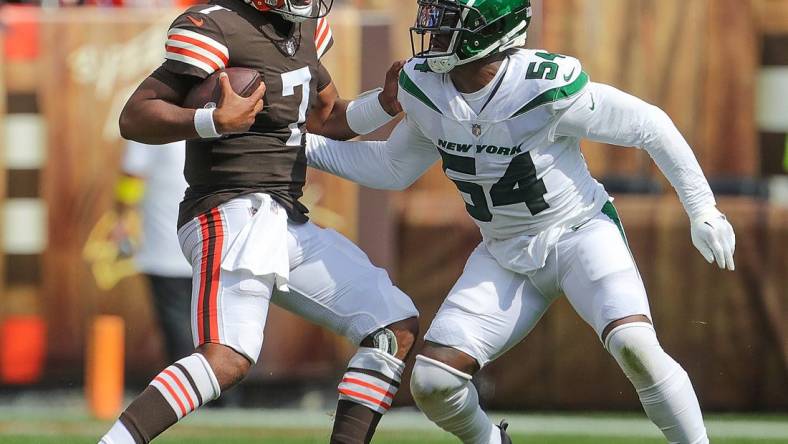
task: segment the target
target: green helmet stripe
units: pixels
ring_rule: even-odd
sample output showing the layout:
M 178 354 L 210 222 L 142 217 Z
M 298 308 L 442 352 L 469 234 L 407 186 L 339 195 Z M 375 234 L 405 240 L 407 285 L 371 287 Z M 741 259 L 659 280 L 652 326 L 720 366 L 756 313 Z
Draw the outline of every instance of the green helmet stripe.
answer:
M 571 83 L 566 85 L 548 90 L 538 96 L 529 102 L 512 115 L 510 118 L 513 118 L 532 110 L 540 106 L 570 97 L 576 94 L 584 88 L 589 83 L 589 77 L 585 72 L 581 72 L 577 79 Z
M 400 87 L 406 91 L 432 109 L 441 114 L 442 113 L 438 108 L 418 87 L 408 76 L 404 69 L 400 71 L 399 83 Z

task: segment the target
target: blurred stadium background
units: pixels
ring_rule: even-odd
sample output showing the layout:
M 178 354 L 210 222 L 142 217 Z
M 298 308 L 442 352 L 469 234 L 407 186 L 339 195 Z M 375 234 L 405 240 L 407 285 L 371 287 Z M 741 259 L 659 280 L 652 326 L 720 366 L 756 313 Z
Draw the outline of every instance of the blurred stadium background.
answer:
M 578 56 L 591 77 L 639 96 L 664 108 L 689 140 L 737 234 L 736 273 L 726 273 L 707 265 L 691 245 L 688 221 L 673 192 L 645 153 L 587 143 L 583 148 L 591 170 L 614 195 L 648 291 L 662 345 L 689 371 L 704 409 L 712 413 L 711 432 L 721 442 L 788 442 L 788 57 L 788 0 L 533 0 L 536 15 L 529 36 L 529 46 Z M 120 108 L 137 83 L 161 63 L 166 26 L 187 3 L 179 0 L 44 1 L 0 4 L 0 403 L 0 442 L 95 442 L 121 405 L 96 402 L 96 390 L 105 398 L 122 384 L 129 395 L 137 392 L 166 364 L 146 285 L 127 261 L 103 250 L 106 233 L 99 222 L 111 209 L 123 144 L 116 123 Z M 486 405 L 494 411 L 507 411 L 517 438 L 525 442 L 622 443 L 661 442 L 653 426 L 645 420 L 633 390 L 589 328 L 560 300 L 525 341 L 475 378 Z M 480 237 L 452 184 L 435 168 L 404 194 L 373 191 L 312 171 L 306 198 L 317 223 L 334 227 L 357 242 L 417 302 L 425 328 Z M 165 442 L 326 442 L 335 400 L 335 385 L 353 349 L 342 340 L 273 306 L 262 357 L 252 375 L 231 395 L 228 410 L 210 409 L 179 425 Z M 410 55 L 409 28 L 416 10 L 413 0 L 337 0 L 330 19 L 336 41 L 325 62 L 345 98 L 379 85 L 391 60 Z M 395 403 L 403 408 L 384 420 L 379 442 L 453 442 L 413 410 L 409 394 L 404 389 Z M 98 362 L 117 370 L 91 372 Z

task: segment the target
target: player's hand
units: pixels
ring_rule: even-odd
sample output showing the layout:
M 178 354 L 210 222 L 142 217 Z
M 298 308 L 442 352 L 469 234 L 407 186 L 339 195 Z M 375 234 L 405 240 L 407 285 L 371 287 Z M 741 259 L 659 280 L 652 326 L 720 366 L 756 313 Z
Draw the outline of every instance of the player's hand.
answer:
M 394 116 L 402 112 L 402 107 L 397 99 L 398 89 L 399 73 L 406 62 L 404 59 L 393 63 L 387 72 L 383 90 L 378 96 L 380 103 L 383 108 L 389 115 Z
M 725 216 L 714 207 L 711 207 L 691 222 L 691 235 L 693 244 L 710 264 L 715 261 L 720 268 L 733 271 L 735 268 L 733 257 L 735 248 L 735 235 L 732 226 L 727 220 Z
M 240 133 L 248 131 L 254 122 L 257 114 L 262 110 L 264 104 L 262 99 L 267 87 L 262 81 L 257 89 L 248 97 L 244 98 L 235 93 L 231 86 L 227 73 L 221 73 L 219 79 L 222 94 L 218 106 L 213 115 L 216 131 L 221 134 Z

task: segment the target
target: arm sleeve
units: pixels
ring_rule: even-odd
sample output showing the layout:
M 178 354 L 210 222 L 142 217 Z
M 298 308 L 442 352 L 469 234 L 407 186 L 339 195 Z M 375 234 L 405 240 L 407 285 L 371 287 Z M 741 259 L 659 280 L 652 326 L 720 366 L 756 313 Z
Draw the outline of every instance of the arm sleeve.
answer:
M 645 149 L 671 184 L 675 188 L 684 207 L 692 220 L 710 207 L 716 205 L 713 194 L 692 150 L 666 113 L 658 108 L 610 86 L 596 83 L 591 83 L 577 100 L 562 115 L 555 129 L 555 135 L 590 139 L 599 142 L 629 147 L 639 147 Z
M 430 140 L 426 138 L 407 116 L 395 129 L 387 141 L 383 142 L 353 141 L 347 142 L 337 141 L 320 136 L 308 134 L 306 151 L 309 166 L 325 171 L 371 188 L 394 190 L 401 190 L 407 188 L 431 166 L 438 159 L 439 155 Z

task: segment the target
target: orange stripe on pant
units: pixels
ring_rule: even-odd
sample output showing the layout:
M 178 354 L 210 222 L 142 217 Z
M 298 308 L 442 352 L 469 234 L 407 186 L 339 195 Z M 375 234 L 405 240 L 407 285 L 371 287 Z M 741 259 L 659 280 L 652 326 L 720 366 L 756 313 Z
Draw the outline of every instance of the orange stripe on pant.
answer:
M 206 291 L 210 283 L 208 279 L 208 259 L 210 254 L 209 247 L 210 241 L 208 231 L 208 214 L 203 214 L 198 217 L 201 229 L 201 244 L 202 250 L 200 270 L 200 284 L 197 309 L 197 328 L 199 343 L 201 345 L 205 343 L 204 314 L 204 302 Z
M 200 344 L 215 342 L 219 342 L 218 309 L 217 301 L 220 282 L 221 266 L 224 232 L 221 216 L 219 209 L 215 208 L 209 212 L 198 217 L 201 226 L 202 242 L 201 277 L 197 313 L 197 322 L 198 336 Z

